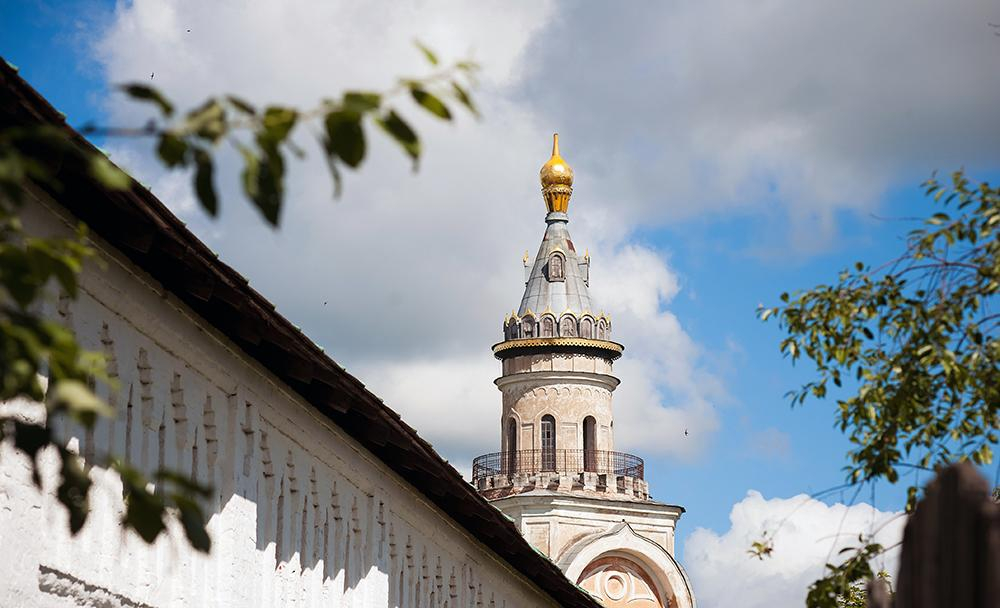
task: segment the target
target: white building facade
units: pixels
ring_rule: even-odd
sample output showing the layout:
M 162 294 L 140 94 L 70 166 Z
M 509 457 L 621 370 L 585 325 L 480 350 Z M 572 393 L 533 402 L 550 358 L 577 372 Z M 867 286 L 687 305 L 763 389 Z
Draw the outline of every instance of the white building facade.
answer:
M 615 451 L 612 394 L 620 381 L 612 375 L 613 364 L 625 347 L 611 340 L 612 318 L 594 307 L 589 294 L 589 255 L 579 256 L 567 229 L 573 172 L 560 155 L 555 135 L 552 158 L 541 168 L 541 183 L 547 210 L 545 235 L 532 265 L 525 256 L 526 284 L 520 307 L 503 320 L 503 341 L 493 346 L 494 355 L 502 361 L 502 374 L 495 382 L 502 393 L 501 451 L 476 458 L 472 477 L 480 492 L 515 522 L 526 539 L 558 565 L 570 580 L 596 595 L 606 608 L 694 608 L 695 600 L 689 581 L 674 555 L 675 528 L 684 508 L 652 501 L 644 474 L 644 462 L 637 456 Z
M 118 389 L 98 388 L 118 415 L 89 429 L 56 429 L 85 463 L 97 453 L 112 452 L 148 473 L 163 466 L 184 472 L 215 489 L 205 505 L 213 547 L 208 556 L 192 550 L 179 529 L 172 529 L 151 546 L 121 528 L 122 486 L 112 473 L 92 467 L 91 515 L 80 533 L 70 536 L 65 509 L 54 498 L 54 471 L 46 475 L 41 493 L 31 483 L 29 462 L 6 441 L 0 448 L 0 605 L 23 607 L 314 606 L 455 608 L 460 607 L 597 606 L 593 599 L 563 578 L 558 568 L 534 552 L 514 527 L 392 412 L 279 315 L 233 271 L 220 262 L 138 183 L 123 196 L 102 198 L 98 188 L 85 180 L 69 184 L 63 199 L 31 187 L 23 219 L 32 234 L 68 234 L 81 218 L 90 223 L 99 260 L 84 269 L 79 298 L 54 301 L 44 312 L 73 329 L 84 348 L 104 353 Z M 52 108 L 1 61 L 4 122 L 62 124 Z M 3 411 L 39 418 L 39 404 L 6 403 Z

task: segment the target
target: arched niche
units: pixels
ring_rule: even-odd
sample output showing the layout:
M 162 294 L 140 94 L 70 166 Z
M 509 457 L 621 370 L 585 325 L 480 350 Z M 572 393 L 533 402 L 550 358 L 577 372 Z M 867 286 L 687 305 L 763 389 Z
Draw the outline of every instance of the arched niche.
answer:
M 554 251 L 550 256 L 547 266 L 547 277 L 550 282 L 565 281 L 565 272 L 566 260 L 564 254 L 560 251 Z
M 536 329 L 536 324 L 533 316 L 528 315 L 521 320 L 521 335 L 525 338 L 531 338 L 535 337 Z
M 541 337 L 545 338 L 556 337 L 556 323 L 554 317 L 546 315 L 541 318 Z
M 641 606 L 660 606 L 672 608 L 694 608 L 695 604 L 689 580 L 678 562 L 662 547 L 651 540 L 639 535 L 624 521 L 606 531 L 585 536 L 577 540 L 561 552 L 557 564 L 569 579 L 581 584 L 603 566 L 602 572 L 616 572 L 602 561 L 607 558 L 616 558 L 622 560 L 619 565 L 635 564 L 632 568 L 646 578 L 642 578 L 654 593 L 654 600 L 660 602 Z M 638 603 L 620 604 L 604 603 L 605 606 L 628 606 L 632 608 L 641 608 Z M 622 580 L 630 580 L 623 571 Z M 613 594 L 619 593 L 614 586 Z M 603 582 L 595 579 L 594 584 Z
M 505 334 L 506 339 L 518 339 L 520 336 L 520 321 L 516 318 L 511 318 L 506 326 L 506 330 Z
M 561 317 L 559 325 L 559 335 L 563 337 L 576 337 L 578 333 L 577 328 L 577 322 L 575 316 L 569 313 L 567 313 Z

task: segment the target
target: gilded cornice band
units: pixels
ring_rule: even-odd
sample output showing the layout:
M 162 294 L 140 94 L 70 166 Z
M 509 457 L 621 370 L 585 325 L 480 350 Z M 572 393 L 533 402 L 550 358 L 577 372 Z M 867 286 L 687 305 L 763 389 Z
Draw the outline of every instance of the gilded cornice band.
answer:
M 613 353 L 612 358 L 618 358 L 624 350 L 624 346 L 618 343 L 609 341 L 574 337 L 551 337 L 547 338 L 530 338 L 509 340 L 495 344 L 492 348 L 493 353 L 498 356 L 502 352 L 514 349 L 546 347 L 569 347 L 599 349 Z

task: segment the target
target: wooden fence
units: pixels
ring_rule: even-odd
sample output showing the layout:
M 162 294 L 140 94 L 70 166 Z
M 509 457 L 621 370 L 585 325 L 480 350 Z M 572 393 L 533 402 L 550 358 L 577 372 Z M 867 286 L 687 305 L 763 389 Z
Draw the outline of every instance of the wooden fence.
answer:
M 991 499 L 989 484 L 970 463 L 961 463 L 943 470 L 928 486 L 924 496 L 906 525 L 894 598 L 890 596 L 884 582 L 876 581 L 869 586 L 868 607 L 874 608 L 1000 608 L 1000 506 Z

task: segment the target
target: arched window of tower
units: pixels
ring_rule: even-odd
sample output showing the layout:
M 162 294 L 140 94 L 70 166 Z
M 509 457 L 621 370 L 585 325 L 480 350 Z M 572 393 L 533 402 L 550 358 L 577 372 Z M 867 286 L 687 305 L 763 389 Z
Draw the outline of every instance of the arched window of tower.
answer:
M 506 443 L 507 457 L 506 470 L 504 474 L 511 475 L 517 472 L 517 452 L 518 448 L 517 444 L 518 422 L 512 415 L 508 420 L 507 429 L 507 439 Z
M 598 339 L 603 340 L 607 340 L 607 326 L 605 321 L 602 318 L 598 323 Z
M 596 445 L 596 419 L 592 416 L 586 416 L 583 421 L 583 440 L 584 462 L 584 471 L 589 472 L 597 472 Z
M 548 414 L 542 417 L 540 426 L 542 455 L 541 462 L 543 471 L 556 471 L 556 428 L 554 416 Z
M 580 337 L 589 339 L 594 337 L 593 333 L 594 325 L 593 320 L 588 317 L 584 317 L 580 323 Z

